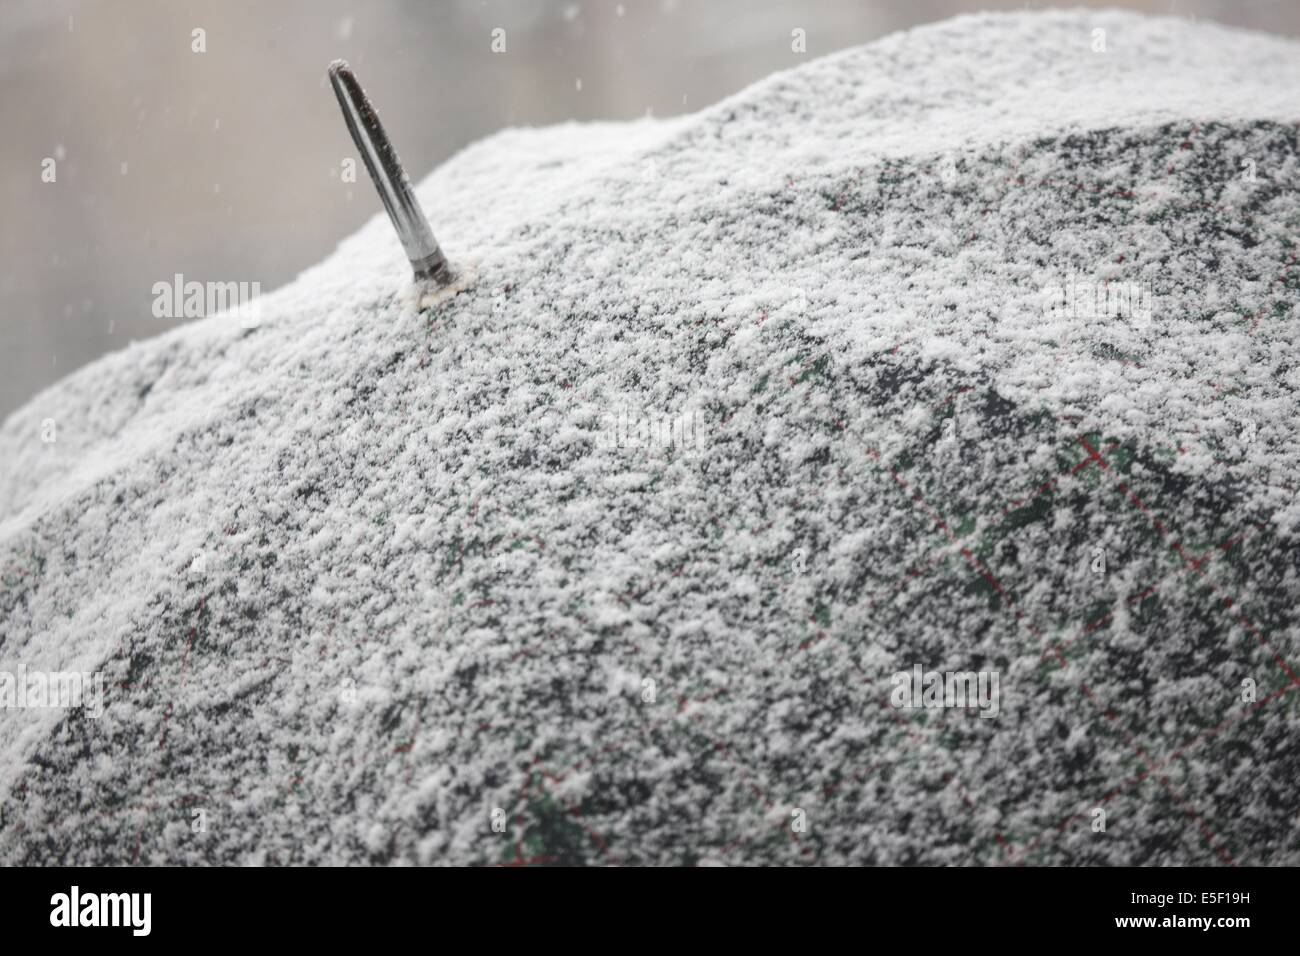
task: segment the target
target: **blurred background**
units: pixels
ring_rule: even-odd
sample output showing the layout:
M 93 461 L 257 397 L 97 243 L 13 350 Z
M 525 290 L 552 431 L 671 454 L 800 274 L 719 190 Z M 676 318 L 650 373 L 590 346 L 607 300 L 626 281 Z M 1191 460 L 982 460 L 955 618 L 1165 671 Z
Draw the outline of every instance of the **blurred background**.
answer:
M 266 293 L 320 259 L 381 206 L 360 164 L 357 183 L 341 182 L 341 160 L 356 156 L 324 74 L 332 58 L 347 57 L 374 100 L 413 181 L 476 138 L 506 126 L 545 124 L 568 119 L 620 119 L 694 111 L 800 60 L 789 48 L 792 28 L 806 30 L 807 59 L 962 12 L 1064 5 L 988 0 L 340 0 L 0 0 L 0 419 L 69 371 L 103 354 L 180 322 L 151 316 L 152 285 L 182 272 L 188 281 L 258 281 Z M 1300 0 L 1109 0 L 1091 5 L 1191 16 L 1294 36 L 1300 35 Z M 505 29 L 506 51 L 492 53 L 492 30 Z M 202 29 L 206 52 L 194 53 L 195 29 Z M 46 159 L 53 160 L 54 182 L 42 182 Z

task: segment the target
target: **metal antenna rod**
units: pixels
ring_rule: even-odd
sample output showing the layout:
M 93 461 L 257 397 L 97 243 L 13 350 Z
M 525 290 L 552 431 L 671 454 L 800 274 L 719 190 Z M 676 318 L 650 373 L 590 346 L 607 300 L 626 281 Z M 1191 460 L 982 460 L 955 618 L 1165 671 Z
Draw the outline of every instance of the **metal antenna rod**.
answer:
M 431 280 L 444 287 L 453 280 L 452 271 L 431 230 L 394 149 L 374 109 L 347 62 L 340 59 L 329 65 L 329 76 L 354 143 L 361 155 L 413 268 L 416 280 Z

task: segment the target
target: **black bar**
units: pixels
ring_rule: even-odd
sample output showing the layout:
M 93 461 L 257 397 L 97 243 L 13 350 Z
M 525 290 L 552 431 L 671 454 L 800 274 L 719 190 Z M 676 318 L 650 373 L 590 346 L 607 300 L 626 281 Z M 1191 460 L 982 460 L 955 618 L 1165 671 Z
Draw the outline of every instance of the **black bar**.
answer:
M 488 944 L 503 937 L 533 936 L 538 945 L 556 945 L 570 938 L 620 948 L 642 937 L 675 946 L 687 940 L 755 938 L 760 942 L 788 933 L 807 940 L 846 938 L 868 943 L 897 939 L 922 952 L 1033 941 L 1050 946 L 1100 941 L 1177 948 L 1194 941 L 1227 947 L 1295 942 L 1295 869 L 862 869 L 823 874 L 709 872 L 666 874 L 644 872 L 536 874 L 440 869 L 0 869 L 6 943 L 175 944 L 271 944 L 345 946 L 403 945 L 414 939 L 434 948 L 452 948 L 465 933 Z M 135 934 L 143 925 L 143 895 L 129 911 L 120 897 L 110 901 L 124 915 L 115 926 L 52 926 L 52 918 L 66 918 L 75 885 L 84 916 L 101 911 L 99 894 L 150 894 L 148 936 Z M 1134 918 L 1155 920 L 1148 926 L 1118 924 Z M 1223 926 L 1220 921 L 1245 918 L 1249 925 Z M 1186 924 L 1209 919 L 1210 927 Z M 612 920 L 613 930 L 595 932 Z M 68 899 L 60 913 L 59 893 Z

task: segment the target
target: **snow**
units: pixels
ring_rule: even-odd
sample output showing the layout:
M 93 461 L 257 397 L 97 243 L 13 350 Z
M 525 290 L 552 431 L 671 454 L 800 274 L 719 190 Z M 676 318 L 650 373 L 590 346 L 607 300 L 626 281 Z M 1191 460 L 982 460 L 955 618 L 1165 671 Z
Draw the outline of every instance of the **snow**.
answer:
M 102 671 L 106 701 L 100 720 L 43 708 L 0 715 L 0 863 L 490 863 L 532 859 L 600 863 L 1300 863 L 1295 813 L 1299 450 L 1296 421 L 1299 51 L 1294 43 L 1205 24 L 1105 11 L 962 17 L 797 67 L 687 118 L 507 130 L 467 149 L 419 184 L 420 199 L 462 282 L 424 304 L 382 213 L 292 284 L 264 298 L 259 328 L 219 315 L 102 359 L 39 395 L 0 427 L 0 669 Z M 894 711 L 886 701 L 890 675 L 916 666 L 1001 673 L 1000 713 Z M 1043 292 L 1071 279 L 1135 283 L 1154 297 L 1150 321 L 1050 313 Z M 648 419 L 698 414 L 704 434 L 697 449 L 609 441 L 612 420 L 628 406 Z M 1092 832 L 1091 809 L 1104 804 L 1108 830 Z M 1106 550 L 1106 574 L 1090 571 L 1094 547 Z M 1241 702 L 1247 677 L 1262 703 Z

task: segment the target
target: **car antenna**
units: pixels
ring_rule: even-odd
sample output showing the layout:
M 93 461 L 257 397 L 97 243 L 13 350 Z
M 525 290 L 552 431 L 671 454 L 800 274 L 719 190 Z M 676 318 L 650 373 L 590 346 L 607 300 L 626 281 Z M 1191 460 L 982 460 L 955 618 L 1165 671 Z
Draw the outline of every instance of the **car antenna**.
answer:
M 361 155 L 411 264 L 417 281 L 431 280 L 441 286 L 447 286 L 454 277 L 450 266 L 435 238 L 398 157 L 373 107 L 347 62 L 340 59 L 331 63 L 328 73 L 351 136 Z

